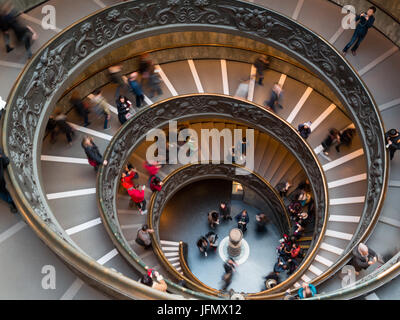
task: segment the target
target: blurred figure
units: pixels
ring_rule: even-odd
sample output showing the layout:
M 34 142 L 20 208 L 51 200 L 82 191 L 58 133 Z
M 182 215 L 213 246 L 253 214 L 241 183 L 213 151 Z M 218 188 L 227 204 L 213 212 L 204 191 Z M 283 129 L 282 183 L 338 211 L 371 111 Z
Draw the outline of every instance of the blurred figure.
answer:
M 79 93 L 75 91 L 74 93 L 73 91 L 71 98 L 70 97 L 70 102 L 76 111 L 83 119 L 84 123 L 84 127 L 86 127 L 90 125 L 90 123 L 88 119 L 89 112 L 89 108 L 88 107 L 79 96 Z
M 147 81 L 149 78 L 153 67 L 153 63 L 151 59 L 150 60 L 150 56 L 147 52 L 140 57 L 139 66 L 139 74 L 141 75 L 142 81 Z
M 337 142 L 338 143 L 340 143 L 340 134 L 338 130 L 336 129 L 331 129 L 329 132 L 329 134 L 321 144 L 323 148 L 323 151 L 325 155 L 329 155 L 329 150 L 332 145 Z
M 93 167 L 94 167 L 95 171 L 98 171 L 98 166 L 102 165 L 106 166 L 108 164 L 107 160 L 103 160 L 103 157 L 95 143 L 93 138 L 89 136 L 85 136 L 83 139 L 81 144 L 87 156 L 89 164 Z
M 11 48 L 10 40 L 10 36 L 9 32 L 10 28 L 9 21 L 7 21 L 6 12 L 6 5 L 4 4 L 3 3 L 0 7 L 0 30 L 2 31 L 5 45 L 6 47 L 6 52 L 8 53 L 15 49 L 12 46 Z
M 315 296 L 317 293 L 317 291 L 314 285 L 306 283 L 303 283 L 301 288 L 298 291 L 298 295 L 300 299 L 310 298 Z
M 140 282 L 145 285 L 162 292 L 166 292 L 167 290 L 167 285 L 163 277 L 156 271 L 152 269 L 148 269 L 148 274 L 146 274 L 141 278 Z M 153 279 L 154 277 L 156 280 L 155 282 Z
M 350 147 L 353 139 L 356 134 L 356 130 L 352 128 L 349 128 L 340 133 L 340 139 L 339 144 L 335 147 L 337 152 L 340 152 L 340 147 L 343 145 Z
M 265 277 L 265 285 L 267 290 L 270 289 L 271 289 L 276 286 L 280 283 L 279 273 L 276 273 L 272 271 Z
M 111 124 L 110 126 L 108 125 L 111 118 L 111 112 L 110 110 L 112 106 L 110 105 L 102 95 L 102 94 L 101 90 L 97 90 L 92 94 L 88 95 L 88 97 L 92 102 L 96 104 L 96 108 L 98 108 L 98 113 L 103 115 L 104 117 L 104 130 L 108 130 L 111 128 Z
M 231 258 L 224 263 L 224 270 L 225 272 L 222 279 L 223 279 L 224 283 L 222 290 L 226 290 L 228 288 L 232 281 L 233 275 L 236 270 L 237 265 L 235 261 Z
M 161 88 L 161 80 L 158 73 L 160 71 L 153 69 L 149 78 L 150 94 L 149 98 L 153 98 L 155 95 L 160 96 L 164 93 L 163 92 Z
M 289 181 L 285 182 L 280 182 L 276 187 L 276 189 L 279 193 L 280 197 L 286 197 L 288 191 L 292 185 L 291 185 Z
M 238 87 L 238 88 L 234 96 L 240 98 L 246 99 L 248 98 L 249 88 L 249 79 L 245 79 L 247 80 L 242 80 Z
M 267 56 L 266 55 L 262 55 L 258 57 L 255 62 L 254 65 L 257 71 L 258 84 L 261 85 L 263 85 L 264 75 L 264 73 L 268 68 L 270 64 L 270 61 L 269 61 Z
M 72 145 L 72 139 L 75 134 L 73 128 L 66 122 L 67 117 L 65 114 L 60 111 L 58 111 L 54 119 L 56 122 L 56 127 L 58 128 L 58 132 L 65 134 L 67 141 L 70 146 Z M 55 131 L 53 131 L 53 135 Z
M 263 213 L 259 213 L 261 214 L 256 215 L 256 220 L 257 232 L 265 232 L 266 230 L 266 226 L 269 221 L 269 220 L 265 214 Z
M 161 166 L 158 162 L 146 161 L 145 161 L 144 165 L 143 165 L 145 169 L 148 173 L 150 177 L 149 182 L 151 178 L 151 177 L 156 176 L 159 171 L 161 167 Z
M 280 102 L 283 96 L 283 90 L 281 86 L 277 83 L 275 83 L 272 89 L 270 98 L 269 100 L 265 102 L 265 106 L 270 109 L 274 112 L 276 113 L 276 108 L 278 107 L 281 109 L 283 109 L 282 104 L 281 106 Z
M 7 1 L 2 7 L 3 24 L 5 24 L 6 28 L 12 29 L 14 32 L 18 41 L 24 44 L 26 50 L 28 55 L 28 60 L 33 56 L 31 49 L 32 42 L 38 39 L 38 35 L 30 26 L 22 24 L 19 18 L 17 17 L 18 13 L 14 8 L 11 1 Z
M 10 207 L 10 211 L 15 214 L 19 211 L 18 210 L 9 192 L 6 187 L 6 182 L 4 177 L 4 173 L 10 162 L 8 157 L 4 154 L 2 149 L 0 147 L 0 199 L 8 203 Z
M 119 98 L 121 89 L 126 85 L 128 80 L 127 77 L 122 74 L 122 67 L 121 65 L 117 65 L 108 68 L 108 73 L 111 84 L 112 83 L 118 86 L 117 87 L 115 94 L 115 99 Z
M 137 72 L 133 72 L 135 73 L 130 74 L 128 82 L 131 90 L 134 95 L 135 95 L 136 99 L 136 107 L 139 108 L 141 107 L 143 102 L 144 102 L 144 96 L 142 88 L 142 85 L 138 82 L 138 78 L 139 74 Z

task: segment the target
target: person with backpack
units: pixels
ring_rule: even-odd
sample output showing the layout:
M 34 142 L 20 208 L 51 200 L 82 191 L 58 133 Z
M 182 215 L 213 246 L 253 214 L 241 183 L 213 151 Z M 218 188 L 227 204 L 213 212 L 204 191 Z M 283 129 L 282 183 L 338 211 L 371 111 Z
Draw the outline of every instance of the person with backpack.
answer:
M 131 198 L 130 206 L 134 205 L 135 204 L 139 211 L 141 215 L 145 215 L 148 212 L 146 208 L 147 203 L 145 197 L 145 186 L 140 186 L 142 187 L 137 186 L 133 186 L 126 190 L 127 191 Z
M 162 275 L 161 275 L 156 271 L 152 269 L 149 269 L 147 274 L 146 274 L 140 279 L 140 283 L 141 283 L 147 286 L 162 292 L 166 292 L 168 287 Z M 156 279 L 154 281 L 153 277 L 154 278 Z
M 208 222 L 211 229 L 215 229 L 218 224 L 219 226 L 220 221 L 219 220 L 219 213 L 216 211 L 210 211 L 208 214 Z
M 209 248 L 209 243 L 207 238 L 203 236 L 196 242 L 196 245 L 202 255 L 203 253 L 206 258 L 208 256 L 207 252 Z

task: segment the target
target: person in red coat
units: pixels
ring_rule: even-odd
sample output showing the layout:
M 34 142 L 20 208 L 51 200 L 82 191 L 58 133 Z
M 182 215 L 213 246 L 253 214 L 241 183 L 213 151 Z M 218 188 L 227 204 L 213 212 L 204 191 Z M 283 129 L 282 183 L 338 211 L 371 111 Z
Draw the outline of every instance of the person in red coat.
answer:
M 133 203 L 135 203 L 138 209 L 142 216 L 143 215 L 147 213 L 146 206 L 146 204 L 147 204 L 144 196 L 145 190 L 146 187 L 144 186 L 141 187 L 136 187 L 138 188 L 133 187 L 127 190 L 131 198 Z
M 144 167 L 147 171 L 150 176 L 151 177 L 156 176 L 159 171 L 161 167 L 157 162 L 150 162 L 146 161 L 144 164 Z
M 130 206 L 132 206 L 134 202 L 137 207 L 142 216 L 143 215 L 147 213 L 146 206 L 146 201 L 144 196 L 145 190 L 145 186 L 139 187 L 135 187 L 132 181 L 133 180 L 135 176 L 134 174 L 130 175 L 127 175 L 123 172 L 121 180 L 122 186 L 126 189 L 128 193 L 131 198 Z
M 152 176 L 150 180 L 150 189 L 154 192 L 161 191 L 163 183 L 159 177 L 155 176 Z

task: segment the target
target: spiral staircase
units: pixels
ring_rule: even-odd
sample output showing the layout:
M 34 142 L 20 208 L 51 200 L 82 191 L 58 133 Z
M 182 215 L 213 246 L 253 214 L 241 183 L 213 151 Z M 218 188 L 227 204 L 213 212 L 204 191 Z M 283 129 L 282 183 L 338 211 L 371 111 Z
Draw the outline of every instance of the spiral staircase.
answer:
M 368 294 L 367 298 L 398 299 L 397 279 L 388 281 L 396 276 L 397 249 L 394 244 L 399 236 L 400 223 L 395 214 L 395 201 L 399 182 L 396 156 L 389 166 L 382 157 L 382 167 L 389 169 L 386 177 L 385 170 L 378 172 L 383 189 L 372 216 L 365 220 L 365 208 L 371 197 L 370 177 L 377 173 L 368 166 L 370 150 L 366 152 L 367 130 L 364 135 L 358 134 L 350 148 L 344 148 L 339 155 L 332 149 L 328 157 L 322 154 L 321 142 L 331 127 L 341 130 L 351 127 L 361 130 L 353 117 L 327 86 L 314 81 L 315 88 L 304 78 L 316 76 L 289 58 L 285 61 L 293 68 L 300 68 L 302 77 L 291 73 L 278 63 L 266 71 L 264 86 L 257 86 L 254 80 L 255 70 L 250 60 L 244 61 L 236 50 L 246 51 L 246 57 L 256 57 L 261 51 L 224 45 L 206 54 L 201 50 L 195 55 L 185 47 L 177 48 L 183 57 L 186 53 L 190 58 L 172 58 L 153 52 L 162 81 L 163 95 L 149 99 L 150 93 L 146 92 L 147 110 L 186 95 L 211 95 L 225 97 L 230 96 L 240 103 L 247 103 L 257 108 L 267 99 L 273 83 L 280 83 L 284 90 L 283 109 L 277 109 L 277 117 L 294 131 L 298 124 L 312 120 L 312 134 L 305 145 L 321 170 L 322 185 L 326 190 L 327 204 L 322 227 L 317 231 L 313 249 L 305 265 L 287 286 L 294 290 L 304 282 L 317 282 L 320 298 L 354 298 Z M 3 202 L 0 226 L 0 250 L 2 269 L 0 299 L 97 299 L 120 298 L 149 299 L 166 298 L 227 299 L 196 283 L 188 288 L 181 288 L 177 283 L 179 275 L 168 269 L 169 265 L 153 251 L 145 251 L 134 242 L 136 230 L 149 219 L 129 209 L 126 195 L 119 189 L 116 212 L 119 226 L 116 230 L 105 215 L 98 194 L 104 172 L 98 176 L 90 169 L 79 142 L 85 134 L 93 135 L 100 149 L 111 157 L 121 134 L 118 119 L 113 109 L 110 131 L 103 131 L 101 119 L 92 118 L 90 127 L 84 128 L 79 117 L 64 102 L 73 88 L 65 86 L 55 99 L 68 111 L 68 121 L 77 129 L 72 147 L 67 147 L 61 137 L 56 144 L 51 144 L 48 136 L 44 138 L 36 153 L 38 181 L 31 180 L 27 183 L 40 187 L 46 197 L 45 206 L 35 210 L 39 217 L 46 217 L 40 210 L 48 208 L 55 216 L 38 224 L 27 212 L 30 208 L 26 200 L 17 201 L 23 216 L 12 216 Z M 400 66 L 400 54 L 397 46 L 381 33 L 372 29 L 356 57 L 345 57 L 362 79 L 379 107 L 381 117 L 386 129 L 396 127 L 399 102 L 395 78 L 396 71 Z M 340 52 L 352 32 L 338 27 L 342 17 L 340 8 L 331 2 L 323 0 L 287 1 L 260 0 L 251 2 L 276 11 L 301 23 L 328 41 Z M 255 163 L 254 172 L 274 186 L 283 179 L 289 179 L 296 184 L 307 176 L 295 155 L 260 129 L 255 135 Z M 117 10 L 119 1 L 86 1 L 77 4 L 60 1 L 49 1 L 57 10 L 57 29 L 44 31 L 36 25 L 40 39 L 33 45 L 36 50 L 76 21 L 101 10 L 109 10 L 107 18 L 116 12 L 105 8 L 114 4 Z M 382 266 L 372 268 L 363 274 L 353 290 L 342 288 L 341 268 L 348 260 L 348 252 L 362 237 L 376 251 L 393 259 Z M 0 91 L 3 98 L 14 92 L 7 101 L 14 101 L 15 93 L 21 82 L 12 87 L 25 64 L 23 49 L 18 49 L 15 54 L 3 55 L 0 67 L 3 86 Z M 114 101 L 115 86 L 108 83 L 104 76 L 104 69 L 112 60 L 109 55 L 104 58 L 102 70 L 85 69 L 83 77 L 68 85 L 75 87 L 87 85 L 92 89 L 101 87 L 107 100 Z M 161 294 L 146 288 L 137 282 L 147 268 L 155 268 L 167 277 L 170 294 Z M 237 120 L 206 118 L 200 120 L 189 120 L 188 125 L 194 129 L 213 128 L 245 129 L 250 125 Z M 42 288 L 43 266 L 54 266 L 57 271 L 57 287 L 48 291 Z M 130 160 L 140 171 L 145 157 L 146 143 L 142 143 L 132 152 Z M 41 9 L 40 5 L 20 17 L 32 25 L 41 21 Z M 247 296 L 251 299 L 267 299 L 280 298 L 283 291 L 276 290 Z M 234 97 L 238 84 L 249 78 L 249 91 L 245 99 Z M 165 179 L 181 169 L 179 165 L 163 167 L 160 176 Z M 41 122 L 49 115 L 50 109 L 36 119 L 25 117 L 26 128 Z M 134 56 L 120 58 L 120 62 L 126 63 L 126 74 L 137 70 L 128 60 L 135 60 Z M 8 186 L 13 195 L 20 199 L 22 195 L 12 188 L 13 183 L 26 184 L 21 179 L 9 181 Z M 25 82 L 25 97 L 41 84 Z M 163 239 L 174 241 L 160 244 L 176 246 L 180 239 Z M 132 1 L 122 5 L 135 7 L 141 1 Z M 144 185 L 148 179 L 145 172 L 139 172 Z M 39 61 L 34 59 L 27 64 L 27 70 Z M 102 55 L 93 56 L 91 62 L 101 59 Z M 46 222 L 50 230 L 41 231 Z M 147 191 L 146 198 L 151 200 L 151 194 Z M 317 11 L 320 19 L 313 19 Z M 7 140 L 3 134 L 3 145 Z M 68 253 L 64 241 L 68 242 Z

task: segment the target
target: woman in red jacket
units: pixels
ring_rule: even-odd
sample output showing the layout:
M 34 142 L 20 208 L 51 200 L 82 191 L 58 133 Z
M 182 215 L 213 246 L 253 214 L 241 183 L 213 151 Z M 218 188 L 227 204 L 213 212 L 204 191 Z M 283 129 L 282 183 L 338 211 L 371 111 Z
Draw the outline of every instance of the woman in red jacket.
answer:
M 151 163 L 147 161 L 144 163 L 144 167 L 147 171 L 150 176 L 151 177 L 156 176 L 159 171 L 161 167 L 157 162 L 153 162 Z
M 154 192 L 161 191 L 163 183 L 159 177 L 155 176 L 152 176 L 150 180 L 150 189 Z
M 128 189 L 127 190 L 127 191 L 131 198 L 131 204 L 132 206 L 134 202 L 135 203 L 141 215 L 145 215 L 147 213 L 146 206 L 147 203 L 144 197 L 145 190 L 146 186 L 141 186 L 143 187 L 132 187 Z
M 147 213 L 146 206 L 146 201 L 144 197 L 144 194 L 145 186 L 139 187 L 135 187 L 133 181 L 131 181 L 135 178 L 135 174 L 133 174 L 127 175 L 126 173 L 122 173 L 121 183 L 123 187 L 127 190 L 128 193 L 131 198 L 130 206 L 132 206 L 134 202 L 142 215 L 143 215 Z

